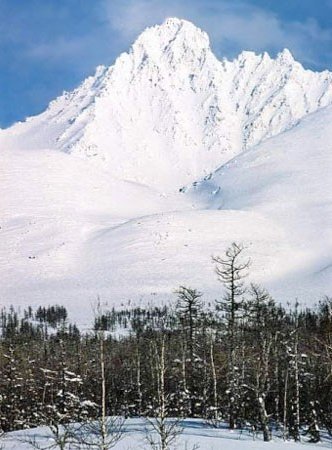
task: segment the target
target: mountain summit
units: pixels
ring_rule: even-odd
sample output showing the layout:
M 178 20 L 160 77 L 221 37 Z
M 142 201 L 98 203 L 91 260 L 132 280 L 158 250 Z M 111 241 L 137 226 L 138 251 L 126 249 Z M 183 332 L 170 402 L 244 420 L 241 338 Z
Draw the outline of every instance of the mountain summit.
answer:
M 138 37 L 132 48 L 133 52 L 141 52 L 152 59 L 158 64 L 160 60 L 165 57 L 173 61 L 174 65 L 180 63 L 182 57 L 190 56 L 190 60 L 198 57 L 203 53 L 210 50 L 210 44 L 208 35 L 190 22 L 176 18 L 169 18 L 163 24 L 148 28 Z
M 165 192 L 175 190 L 207 175 L 241 152 L 293 126 L 304 116 L 332 102 L 332 76 L 330 72 L 315 73 L 305 69 L 295 61 L 289 51 L 285 50 L 272 60 L 267 54 L 257 55 L 251 52 L 243 52 L 234 61 L 218 60 L 211 51 L 207 34 L 185 20 L 170 18 L 161 25 L 146 29 L 138 38 L 129 52 L 121 55 L 111 68 L 99 67 L 94 76 L 90 77 L 71 93 L 66 93 L 50 104 L 46 112 L 12 128 L 9 134 L 21 146 L 54 148 L 86 158 L 92 158 L 102 163 L 110 173 L 118 178 L 152 186 Z

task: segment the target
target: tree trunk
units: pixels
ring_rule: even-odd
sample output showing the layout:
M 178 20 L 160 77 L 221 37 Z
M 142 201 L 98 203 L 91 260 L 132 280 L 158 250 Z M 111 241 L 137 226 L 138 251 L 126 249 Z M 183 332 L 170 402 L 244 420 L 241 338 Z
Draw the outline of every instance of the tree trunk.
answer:
M 101 430 L 102 450 L 107 450 L 107 434 L 106 413 L 106 384 L 105 369 L 104 346 L 104 337 L 101 332 L 100 339 L 100 359 L 101 381 Z
M 288 392 L 288 369 L 286 369 L 284 385 L 284 392 L 283 411 L 283 439 L 286 440 L 287 436 L 287 410 L 288 404 L 287 400 Z
M 214 359 L 214 358 L 213 338 L 211 333 L 210 344 L 210 360 L 212 377 L 213 389 L 213 403 L 214 411 L 213 415 L 215 420 L 219 419 L 218 418 L 218 407 L 217 386 L 217 381 L 215 364 Z
M 141 363 L 140 352 L 138 347 L 137 345 L 136 360 L 136 374 L 137 394 L 137 400 L 138 404 L 137 411 L 138 416 L 141 416 L 142 412 L 142 399 L 141 380 Z
M 300 432 L 300 391 L 299 368 L 299 336 L 298 331 L 299 333 L 298 314 L 298 304 L 296 304 L 295 311 L 296 316 L 295 317 L 295 328 L 294 347 L 293 351 L 294 355 L 294 367 L 295 389 L 295 406 L 294 421 L 294 425 L 293 436 L 295 441 L 301 441 Z
M 271 440 L 271 435 L 268 424 L 268 417 L 266 409 L 265 400 L 261 395 L 258 399 L 258 405 L 263 434 L 263 439 L 266 443 L 267 442 Z

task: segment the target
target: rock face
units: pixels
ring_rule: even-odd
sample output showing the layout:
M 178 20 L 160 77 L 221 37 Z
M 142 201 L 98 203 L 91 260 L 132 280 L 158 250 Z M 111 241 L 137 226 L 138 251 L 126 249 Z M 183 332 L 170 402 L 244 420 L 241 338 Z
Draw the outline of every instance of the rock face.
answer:
M 166 192 L 175 190 L 207 175 L 239 153 L 293 126 L 304 116 L 332 102 L 332 72 L 315 73 L 305 69 L 285 50 L 272 60 L 268 54 L 257 55 L 251 52 L 242 52 L 235 61 L 218 60 L 211 51 L 208 36 L 189 22 L 177 19 L 169 19 L 161 25 L 149 28 L 143 32 L 133 45 L 129 53 L 122 54 L 111 68 L 99 67 L 94 76 L 90 77 L 71 93 L 66 93 L 51 103 L 45 112 L 13 127 L 9 133 L 19 146 L 34 148 L 39 147 L 54 148 L 99 161 L 117 178 L 145 184 Z

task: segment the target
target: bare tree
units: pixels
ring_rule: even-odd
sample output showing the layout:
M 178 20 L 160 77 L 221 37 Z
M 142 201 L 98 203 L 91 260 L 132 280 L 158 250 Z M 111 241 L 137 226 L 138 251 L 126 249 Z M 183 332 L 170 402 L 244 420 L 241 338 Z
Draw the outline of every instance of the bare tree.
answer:
M 6 434 L 0 427 L 0 450 L 2 450 L 4 448 L 2 444 L 2 442 L 6 435 Z
M 283 438 L 285 441 L 288 437 L 288 432 L 287 423 L 288 419 L 287 415 L 288 405 L 288 395 L 289 375 L 289 370 L 288 366 L 285 370 L 284 377 L 284 387 L 283 408 Z
M 209 413 L 207 418 L 207 422 L 210 426 L 217 427 L 220 425 L 219 405 L 218 398 L 218 384 L 216 367 L 215 358 L 215 351 L 214 347 L 215 341 L 215 334 L 212 328 L 208 334 L 208 345 L 210 365 L 211 376 L 212 392 L 212 404 L 209 408 Z
M 292 321 L 288 334 L 284 337 L 284 341 L 286 360 L 286 365 L 284 379 L 284 433 L 284 438 L 292 437 L 296 441 L 301 441 L 300 428 L 300 388 L 301 360 L 302 356 L 299 347 L 299 330 L 300 332 L 299 319 L 298 302 L 296 302 L 294 311 L 291 317 Z
M 253 373 L 252 378 L 253 382 L 246 386 L 253 392 L 259 415 L 260 423 L 263 433 L 263 437 L 264 441 L 271 441 L 271 434 L 269 428 L 269 418 L 266 406 L 266 400 L 271 388 L 271 369 L 272 347 L 276 340 L 276 336 L 279 332 L 274 332 L 272 325 L 274 321 L 275 303 L 267 291 L 256 284 L 251 284 L 250 289 L 250 299 L 248 303 L 249 324 L 250 329 L 253 334 L 252 350 L 253 354 L 251 365 L 251 369 Z
M 300 357 L 299 350 L 299 329 L 298 306 L 298 302 L 296 302 L 295 309 L 295 315 L 294 319 L 295 321 L 294 328 L 293 350 L 292 354 L 293 358 L 293 369 L 295 386 L 294 407 L 294 419 L 293 436 L 295 441 L 301 441 L 300 430 L 300 378 L 299 361 Z
M 115 444 L 123 437 L 124 418 L 120 417 L 112 417 L 107 415 L 106 369 L 105 366 L 106 357 L 105 352 L 105 331 L 101 325 L 97 331 L 97 340 L 99 348 L 99 361 L 100 383 L 100 415 L 96 420 L 92 420 L 84 423 L 80 429 L 80 434 L 78 440 L 80 446 L 84 448 L 89 448 L 100 450 L 107 450 L 115 446 Z M 97 313 L 99 317 L 102 317 L 102 311 L 100 303 L 97 304 Z M 101 319 L 98 323 L 102 323 Z
M 244 284 L 244 279 L 248 274 L 248 270 L 250 263 L 249 259 L 243 260 L 242 255 L 245 246 L 233 242 L 226 252 L 224 257 L 214 256 L 213 261 L 215 264 L 215 270 L 219 279 L 223 283 L 226 293 L 222 300 L 217 300 L 217 308 L 224 312 L 227 330 L 228 356 L 228 370 L 229 378 L 227 391 L 229 395 L 229 425 L 230 429 L 235 429 L 237 395 L 239 378 L 237 372 L 236 351 L 237 347 L 236 334 L 238 327 L 238 320 L 243 314 L 245 304 L 243 296 L 246 291 Z
M 147 441 L 153 450 L 169 450 L 171 445 L 182 431 L 179 418 L 169 418 L 169 399 L 167 394 L 165 385 L 167 369 L 166 362 L 166 335 L 163 331 L 160 339 L 152 343 L 154 359 L 153 369 L 155 372 L 157 384 L 156 404 L 154 409 L 156 413 L 154 417 L 150 418 L 147 418 L 148 423 L 152 429 L 153 432 L 147 431 Z
M 75 444 L 77 440 L 77 427 L 72 424 L 65 425 L 65 424 L 54 423 L 48 425 L 46 429 L 45 436 L 41 436 L 37 437 L 33 434 L 27 434 L 21 441 L 29 445 L 37 450 L 50 450 L 55 449 L 66 450 L 71 444 Z
M 177 310 L 184 333 L 185 342 L 182 347 L 187 350 L 188 354 L 184 353 L 183 357 L 185 362 L 184 369 L 184 384 L 188 390 L 189 398 L 189 404 L 190 416 L 194 416 L 195 410 L 195 402 L 194 395 L 195 397 L 194 374 L 195 348 L 196 339 L 195 334 L 199 324 L 202 311 L 202 300 L 201 302 L 202 293 L 197 290 L 182 286 L 176 292 L 178 295 Z
M 78 448 L 84 449 L 108 450 L 114 447 L 123 436 L 124 428 L 124 419 L 121 417 L 105 417 L 101 416 L 97 419 L 86 423 L 81 426 L 79 434 L 76 434 L 76 443 L 78 444 Z
M 213 335 L 211 331 L 210 336 L 210 361 L 212 378 L 213 386 L 213 397 L 214 419 L 218 420 L 219 418 L 219 410 L 217 388 L 217 379 L 215 362 L 214 357 L 214 344 Z

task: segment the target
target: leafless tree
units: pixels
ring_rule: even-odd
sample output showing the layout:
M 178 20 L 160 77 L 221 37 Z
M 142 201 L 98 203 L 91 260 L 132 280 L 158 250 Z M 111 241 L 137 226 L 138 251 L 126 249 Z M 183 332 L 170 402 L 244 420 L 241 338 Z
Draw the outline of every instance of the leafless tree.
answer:
M 279 331 L 275 331 L 271 325 L 274 320 L 275 303 L 267 291 L 256 284 L 251 284 L 249 291 L 250 299 L 248 302 L 248 320 L 251 332 L 253 333 L 253 341 L 251 345 L 252 360 L 249 364 L 251 367 L 253 381 L 246 386 L 253 394 L 258 410 L 261 428 L 262 428 L 264 441 L 271 441 L 271 434 L 269 428 L 269 418 L 266 406 L 266 400 L 271 388 L 272 358 L 272 349 L 273 345 L 276 341 Z
M 166 334 L 162 333 L 161 337 L 156 341 L 152 343 L 154 360 L 153 369 L 155 373 L 157 384 L 157 392 L 155 410 L 155 416 L 147 419 L 148 423 L 152 429 L 152 432 L 147 429 L 147 441 L 153 450 L 169 450 L 171 445 L 182 431 L 179 418 L 169 418 L 169 399 L 167 394 L 165 385 L 167 369 L 166 360 Z
M 0 427 L 0 450 L 2 450 L 4 448 L 2 444 L 2 442 L 6 435 L 6 434 Z
M 244 301 L 243 296 L 246 291 L 244 284 L 244 280 L 248 273 L 248 269 L 250 265 L 250 259 L 243 260 L 242 254 L 244 250 L 244 245 L 233 242 L 226 252 L 224 257 L 215 256 L 212 258 L 215 265 L 215 270 L 219 280 L 223 283 L 226 293 L 222 300 L 217 300 L 217 307 L 224 313 L 227 326 L 228 358 L 228 363 L 229 385 L 228 389 L 229 399 L 229 425 L 230 429 L 235 429 L 236 413 L 236 394 L 239 377 L 236 371 L 237 366 L 236 357 L 236 333 L 238 326 L 238 319 L 243 314 L 244 306 Z
M 37 437 L 36 435 L 28 432 L 21 441 L 37 450 L 50 450 L 55 449 L 66 450 L 71 444 L 74 445 L 77 440 L 77 427 L 72 424 L 68 424 L 68 425 L 56 423 L 52 423 L 47 426 L 45 430 L 45 435 Z
M 183 383 L 188 391 L 189 399 L 189 412 L 190 416 L 194 416 L 194 406 L 195 402 L 194 395 L 194 372 L 195 350 L 195 333 L 199 325 L 202 308 L 202 300 L 201 302 L 202 293 L 197 290 L 182 286 L 176 291 L 178 295 L 177 309 L 184 333 L 183 334 L 184 342 L 182 343 L 183 353 L 183 359 L 184 363 L 183 368 L 183 372 L 184 376 Z
M 81 448 L 103 450 L 107 450 L 115 446 L 116 444 L 123 436 L 124 418 L 120 417 L 111 417 L 107 415 L 106 371 L 105 364 L 106 359 L 105 350 L 105 330 L 100 327 L 97 331 L 97 338 L 99 349 L 99 360 L 100 382 L 100 410 L 101 412 L 99 417 L 94 420 L 88 421 L 81 426 L 78 441 Z M 102 315 L 102 309 L 99 301 L 96 309 L 96 313 L 100 318 Z

